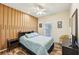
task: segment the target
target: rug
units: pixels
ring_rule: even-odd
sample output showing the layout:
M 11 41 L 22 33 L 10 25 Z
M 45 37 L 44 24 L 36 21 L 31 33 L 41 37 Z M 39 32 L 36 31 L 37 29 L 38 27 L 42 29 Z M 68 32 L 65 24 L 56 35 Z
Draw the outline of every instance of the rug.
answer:
M 18 48 L 15 48 L 9 51 L 10 52 L 6 51 L 0 52 L 0 55 L 31 55 L 29 53 L 22 48 L 20 47 L 16 47 Z M 62 46 L 60 44 L 56 43 L 54 45 L 54 50 L 53 48 L 50 54 L 51 55 L 62 55 Z

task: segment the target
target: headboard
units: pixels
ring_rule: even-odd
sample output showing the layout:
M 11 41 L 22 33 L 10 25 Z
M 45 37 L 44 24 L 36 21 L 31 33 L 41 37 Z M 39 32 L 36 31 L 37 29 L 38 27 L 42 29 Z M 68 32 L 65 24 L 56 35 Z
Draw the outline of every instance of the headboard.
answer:
M 19 32 L 18 35 L 18 39 L 22 36 L 26 34 L 27 33 L 27 34 L 35 32 L 33 31 L 28 31 L 30 32 Z

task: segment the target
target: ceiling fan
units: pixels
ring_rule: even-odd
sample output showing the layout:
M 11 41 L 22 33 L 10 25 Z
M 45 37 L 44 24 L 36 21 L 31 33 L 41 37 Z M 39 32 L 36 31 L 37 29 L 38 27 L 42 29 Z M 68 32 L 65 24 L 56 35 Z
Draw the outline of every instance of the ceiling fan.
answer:
M 40 4 L 35 4 L 35 7 L 32 9 L 34 9 L 34 13 L 36 13 L 36 15 L 41 15 L 46 14 L 46 9 Z

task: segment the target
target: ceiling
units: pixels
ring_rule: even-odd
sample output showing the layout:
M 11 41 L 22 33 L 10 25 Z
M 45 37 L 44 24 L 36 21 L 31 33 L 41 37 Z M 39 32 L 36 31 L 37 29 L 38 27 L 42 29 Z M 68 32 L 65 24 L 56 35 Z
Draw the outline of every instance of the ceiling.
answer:
M 72 4 L 69 3 L 5 3 L 5 5 L 9 6 L 16 9 L 20 10 L 31 15 L 35 16 L 36 17 L 40 17 L 49 15 L 54 14 L 60 12 L 65 11 L 70 9 L 70 5 Z M 34 8 L 39 7 L 41 8 L 39 10 L 38 8 L 36 9 Z M 42 13 L 40 11 L 44 11 Z M 36 13 L 39 12 L 38 14 Z M 43 10 L 41 10 L 41 9 L 42 9 Z

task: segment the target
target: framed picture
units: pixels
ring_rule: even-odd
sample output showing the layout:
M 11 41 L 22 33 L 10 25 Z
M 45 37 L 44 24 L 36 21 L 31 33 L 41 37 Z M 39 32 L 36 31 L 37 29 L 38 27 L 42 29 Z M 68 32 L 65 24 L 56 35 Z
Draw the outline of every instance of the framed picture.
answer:
M 42 28 L 42 23 L 41 24 L 40 22 L 39 27 Z
M 57 23 L 57 27 L 60 28 L 62 28 L 62 21 L 58 21 Z

